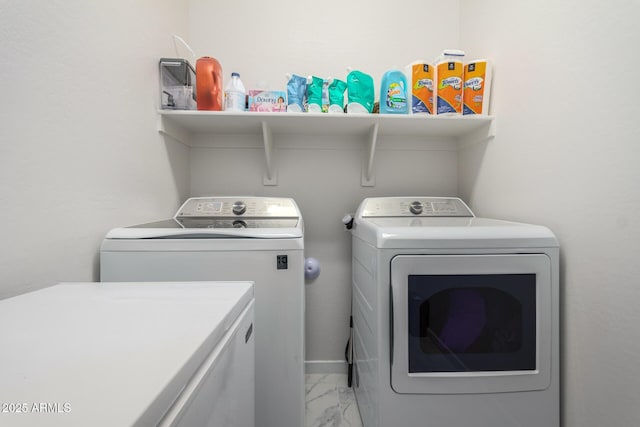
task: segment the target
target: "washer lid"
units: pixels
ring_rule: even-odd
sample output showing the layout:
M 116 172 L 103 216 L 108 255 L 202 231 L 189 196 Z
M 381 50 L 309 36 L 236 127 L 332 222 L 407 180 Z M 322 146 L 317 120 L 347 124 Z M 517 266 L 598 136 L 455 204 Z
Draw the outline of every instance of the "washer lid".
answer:
M 231 219 L 220 220 L 208 219 L 190 219 L 184 220 L 171 219 L 132 226 L 112 229 L 106 234 L 106 239 L 212 239 L 219 238 L 260 239 L 280 239 L 303 238 L 302 220 L 253 220 Z
M 10 325 L 3 333 L 0 355 L 0 401 L 26 403 L 27 413 L 1 414 L 3 421 L 28 426 L 50 425 L 79 426 L 114 426 L 155 425 L 205 359 L 253 298 L 253 288 L 250 282 L 191 282 L 187 283 L 85 283 L 63 284 L 0 301 L 0 325 Z M 49 410 L 57 413 L 34 413 L 41 403 L 54 405 Z

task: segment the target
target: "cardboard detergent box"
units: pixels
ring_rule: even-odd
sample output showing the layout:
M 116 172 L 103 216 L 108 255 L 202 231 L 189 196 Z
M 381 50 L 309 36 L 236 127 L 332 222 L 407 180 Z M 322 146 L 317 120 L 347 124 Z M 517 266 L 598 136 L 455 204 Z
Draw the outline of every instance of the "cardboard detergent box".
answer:
M 248 90 L 248 105 L 249 111 L 264 112 L 286 112 L 287 108 L 286 97 L 286 93 L 283 91 L 255 90 Z

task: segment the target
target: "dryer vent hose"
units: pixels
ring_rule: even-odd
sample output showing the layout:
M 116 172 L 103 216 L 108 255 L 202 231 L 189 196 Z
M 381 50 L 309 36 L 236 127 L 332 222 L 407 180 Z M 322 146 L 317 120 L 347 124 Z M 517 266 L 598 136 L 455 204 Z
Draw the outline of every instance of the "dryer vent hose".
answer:
M 353 318 L 354 317 L 350 316 L 350 335 L 345 348 L 345 359 L 348 365 L 348 387 L 352 387 L 353 379 L 353 340 L 354 336 L 353 335 Z

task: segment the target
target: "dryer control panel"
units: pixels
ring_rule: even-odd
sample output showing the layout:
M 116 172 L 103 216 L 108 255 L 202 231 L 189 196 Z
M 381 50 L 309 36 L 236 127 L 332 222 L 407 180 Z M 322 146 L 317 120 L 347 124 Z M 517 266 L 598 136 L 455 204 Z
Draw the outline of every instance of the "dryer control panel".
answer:
M 382 197 L 366 199 L 363 203 L 360 217 L 408 217 L 418 216 L 427 217 L 473 217 L 475 216 L 468 206 L 459 198 L 435 197 Z

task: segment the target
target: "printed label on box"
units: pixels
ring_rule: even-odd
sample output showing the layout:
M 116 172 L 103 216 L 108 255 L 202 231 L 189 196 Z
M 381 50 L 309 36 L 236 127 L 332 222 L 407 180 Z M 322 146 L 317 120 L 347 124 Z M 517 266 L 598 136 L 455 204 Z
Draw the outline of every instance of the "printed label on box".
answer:
M 286 112 L 286 92 L 281 91 L 248 90 L 248 97 L 249 111 L 262 112 Z

